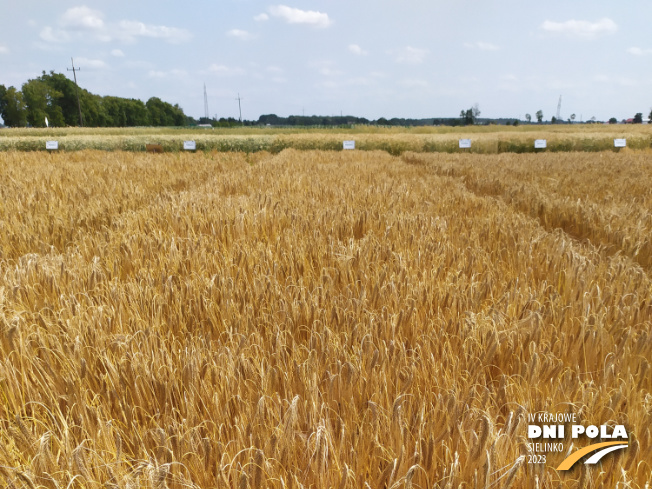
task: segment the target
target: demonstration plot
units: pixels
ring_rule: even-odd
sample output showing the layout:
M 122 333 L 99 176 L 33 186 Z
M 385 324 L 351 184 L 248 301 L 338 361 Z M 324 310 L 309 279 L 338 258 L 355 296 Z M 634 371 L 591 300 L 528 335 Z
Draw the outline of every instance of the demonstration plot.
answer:
M 593 426 L 619 438 L 625 432 L 629 446 L 607 454 L 602 447 L 589 448 L 605 469 L 593 474 L 594 487 L 611 487 L 624 474 L 634 487 L 643 487 L 651 476 L 650 399 L 650 299 L 652 172 L 644 153 L 497 155 L 390 155 L 385 152 L 286 150 L 280 153 L 197 153 L 155 154 L 114 152 L 0 153 L 0 181 L 4 182 L 0 240 L 0 349 L 0 420 L 0 466 L 23 468 L 7 476 L 32 486 L 63 487 L 74 478 L 80 485 L 133 487 L 409 487 L 530 487 L 537 476 L 542 487 L 556 487 L 560 481 L 579 478 L 580 471 L 561 474 L 568 452 L 592 445 Z M 528 439 L 532 424 L 551 425 L 568 421 L 585 429 L 568 427 L 560 440 Z M 549 444 L 533 454 L 528 445 Z M 539 417 L 539 413 L 561 413 L 559 417 Z

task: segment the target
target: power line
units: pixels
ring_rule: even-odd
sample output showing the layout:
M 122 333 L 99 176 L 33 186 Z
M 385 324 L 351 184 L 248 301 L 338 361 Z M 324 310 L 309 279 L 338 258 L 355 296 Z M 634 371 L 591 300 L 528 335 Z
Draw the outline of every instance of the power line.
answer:
M 67 67 L 67 71 L 73 71 L 74 78 L 76 89 L 77 102 L 78 102 L 79 121 L 80 127 L 83 127 L 83 123 L 82 116 L 80 101 L 78 87 L 76 76 L 76 71 L 80 71 L 80 68 L 75 68 L 73 58 L 71 57 L 72 66 L 72 70 L 68 68 Z

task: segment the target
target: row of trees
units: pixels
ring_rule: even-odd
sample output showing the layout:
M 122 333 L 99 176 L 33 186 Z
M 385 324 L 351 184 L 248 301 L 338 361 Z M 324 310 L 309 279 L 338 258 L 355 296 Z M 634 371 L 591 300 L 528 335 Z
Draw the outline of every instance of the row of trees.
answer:
M 154 126 L 182 126 L 189 122 L 182 109 L 177 105 L 172 105 L 154 96 L 145 103 L 139 100 L 93 94 L 84 89 L 79 88 L 79 107 L 75 83 L 62 74 L 51 72 L 47 75 L 44 71 L 41 77 L 26 81 L 19 90 L 12 86 L 8 88 L 0 84 L 0 114 L 6 125 L 13 127 L 45 127 L 47 118 L 50 126 L 58 127 L 79 125 L 79 109 L 80 105 L 83 125 L 97 127 Z

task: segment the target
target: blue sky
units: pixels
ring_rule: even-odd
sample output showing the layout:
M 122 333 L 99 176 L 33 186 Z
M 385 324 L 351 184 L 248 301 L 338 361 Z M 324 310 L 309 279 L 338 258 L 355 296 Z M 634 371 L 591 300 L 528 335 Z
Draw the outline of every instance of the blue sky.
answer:
M 0 84 L 19 86 L 44 71 L 65 72 L 74 56 L 80 85 L 97 94 L 146 99 L 153 95 L 181 106 L 188 115 L 198 117 L 204 114 L 203 85 L 207 87 L 210 116 L 238 117 L 238 92 L 242 98 L 243 118 L 257 119 L 260 114 L 355 115 L 369 118 L 458 116 L 461 110 L 478 103 L 483 117 L 522 117 L 542 109 L 546 121 L 556 112 L 559 96 L 563 95 L 561 115 L 566 119 L 573 113 L 585 120 L 632 117 L 637 111 L 648 115 L 652 106 L 652 38 L 649 34 L 652 1 L 621 2 L 593 0 L 531 2 L 520 0 L 448 1 L 426 0 L 278 0 L 189 0 L 185 2 L 161 0 L 68 1 L 0 0 Z

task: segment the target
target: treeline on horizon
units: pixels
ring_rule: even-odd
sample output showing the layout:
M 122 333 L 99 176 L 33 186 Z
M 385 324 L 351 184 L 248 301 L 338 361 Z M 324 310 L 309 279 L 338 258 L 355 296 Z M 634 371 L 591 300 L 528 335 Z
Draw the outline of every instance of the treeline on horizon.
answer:
M 130 99 L 112 96 L 99 96 L 79 87 L 79 106 L 77 99 L 77 88 L 74 82 L 62 74 L 51 72 L 47 75 L 44 71 L 40 77 L 26 81 L 19 90 L 12 86 L 8 88 L 0 84 L 0 113 L 5 125 L 12 127 L 46 127 L 46 117 L 50 127 L 78 126 L 80 107 L 84 126 L 97 127 L 162 126 L 185 126 L 191 122 L 180 107 L 166 102 L 157 97 L 152 97 L 145 102 L 137 99 Z
M 147 102 L 114 96 L 99 96 L 79 87 L 63 74 L 43 71 L 41 76 L 27 81 L 18 89 L 0 84 L 0 115 L 6 126 L 15 127 L 46 127 L 46 123 L 51 127 L 80 126 L 79 114 L 81 110 L 82 125 L 89 127 L 181 126 L 208 125 L 215 127 L 257 126 L 316 127 L 342 127 L 355 125 L 402 126 L 462 126 L 480 124 L 500 124 L 517 125 L 521 122 L 517 119 L 478 119 L 480 112 L 477 105 L 460 113 L 460 117 L 415 119 L 411 118 L 380 118 L 376 120 L 348 115 L 344 116 L 294 115 L 284 117 L 273 114 L 262 115 L 256 120 L 239 120 L 232 117 L 224 118 L 194 118 L 186 115 L 178 104 L 173 105 L 156 97 L 149 98 Z M 642 122 L 642 114 L 638 112 L 634 118 L 623 122 Z M 542 123 L 542 114 L 537 113 L 538 123 Z M 561 123 L 553 118 L 551 123 Z M 609 122 L 617 123 L 613 117 Z M 652 123 L 652 111 L 649 118 Z M 570 124 L 575 116 L 568 120 Z
M 182 108 L 177 104 L 173 105 L 153 96 L 145 102 L 140 100 L 111 96 L 100 96 L 80 87 L 76 87 L 75 83 L 63 74 L 43 71 L 41 76 L 27 81 L 18 89 L 12 86 L 0 85 L 0 116 L 7 127 L 46 127 L 46 122 L 51 127 L 80 126 L 79 114 L 81 110 L 82 126 L 92 127 L 180 126 L 192 126 L 198 124 L 209 124 L 214 127 L 255 126 L 294 126 L 298 127 L 368 125 L 397 126 L 458 125 L 465 123 L 456 118 L 441 119 L 381 118 L 373 121 L 363 117 L 348 116 L 305 116 L 293 115 L 283 117 L 273 114 L 261 115 L 258 120 L 248 120 L 240 121 L 232 117 L 207 119 L 202 117 L 197 120 L 185 114 Z
M 423 126 L 432 125 L 435 119 L 413 119 L 397 118 L 387 119 L 382 117 L 377 120 L 371 120 L 362 117 L 348 116 L 317 116 L 319 115 L 305 116 L 291 115 L 287 117 L 282 117 L 275 114 L 260 115 L 257 125 L 284 126 L 341 126 L 357 124 L 362 124 L 366 125 L 373 124 L 387 126 Z M 458 122 L 450 118 L 451 123 L 453 121 Z M 444 120 L 449 121 L 449 119 Z

